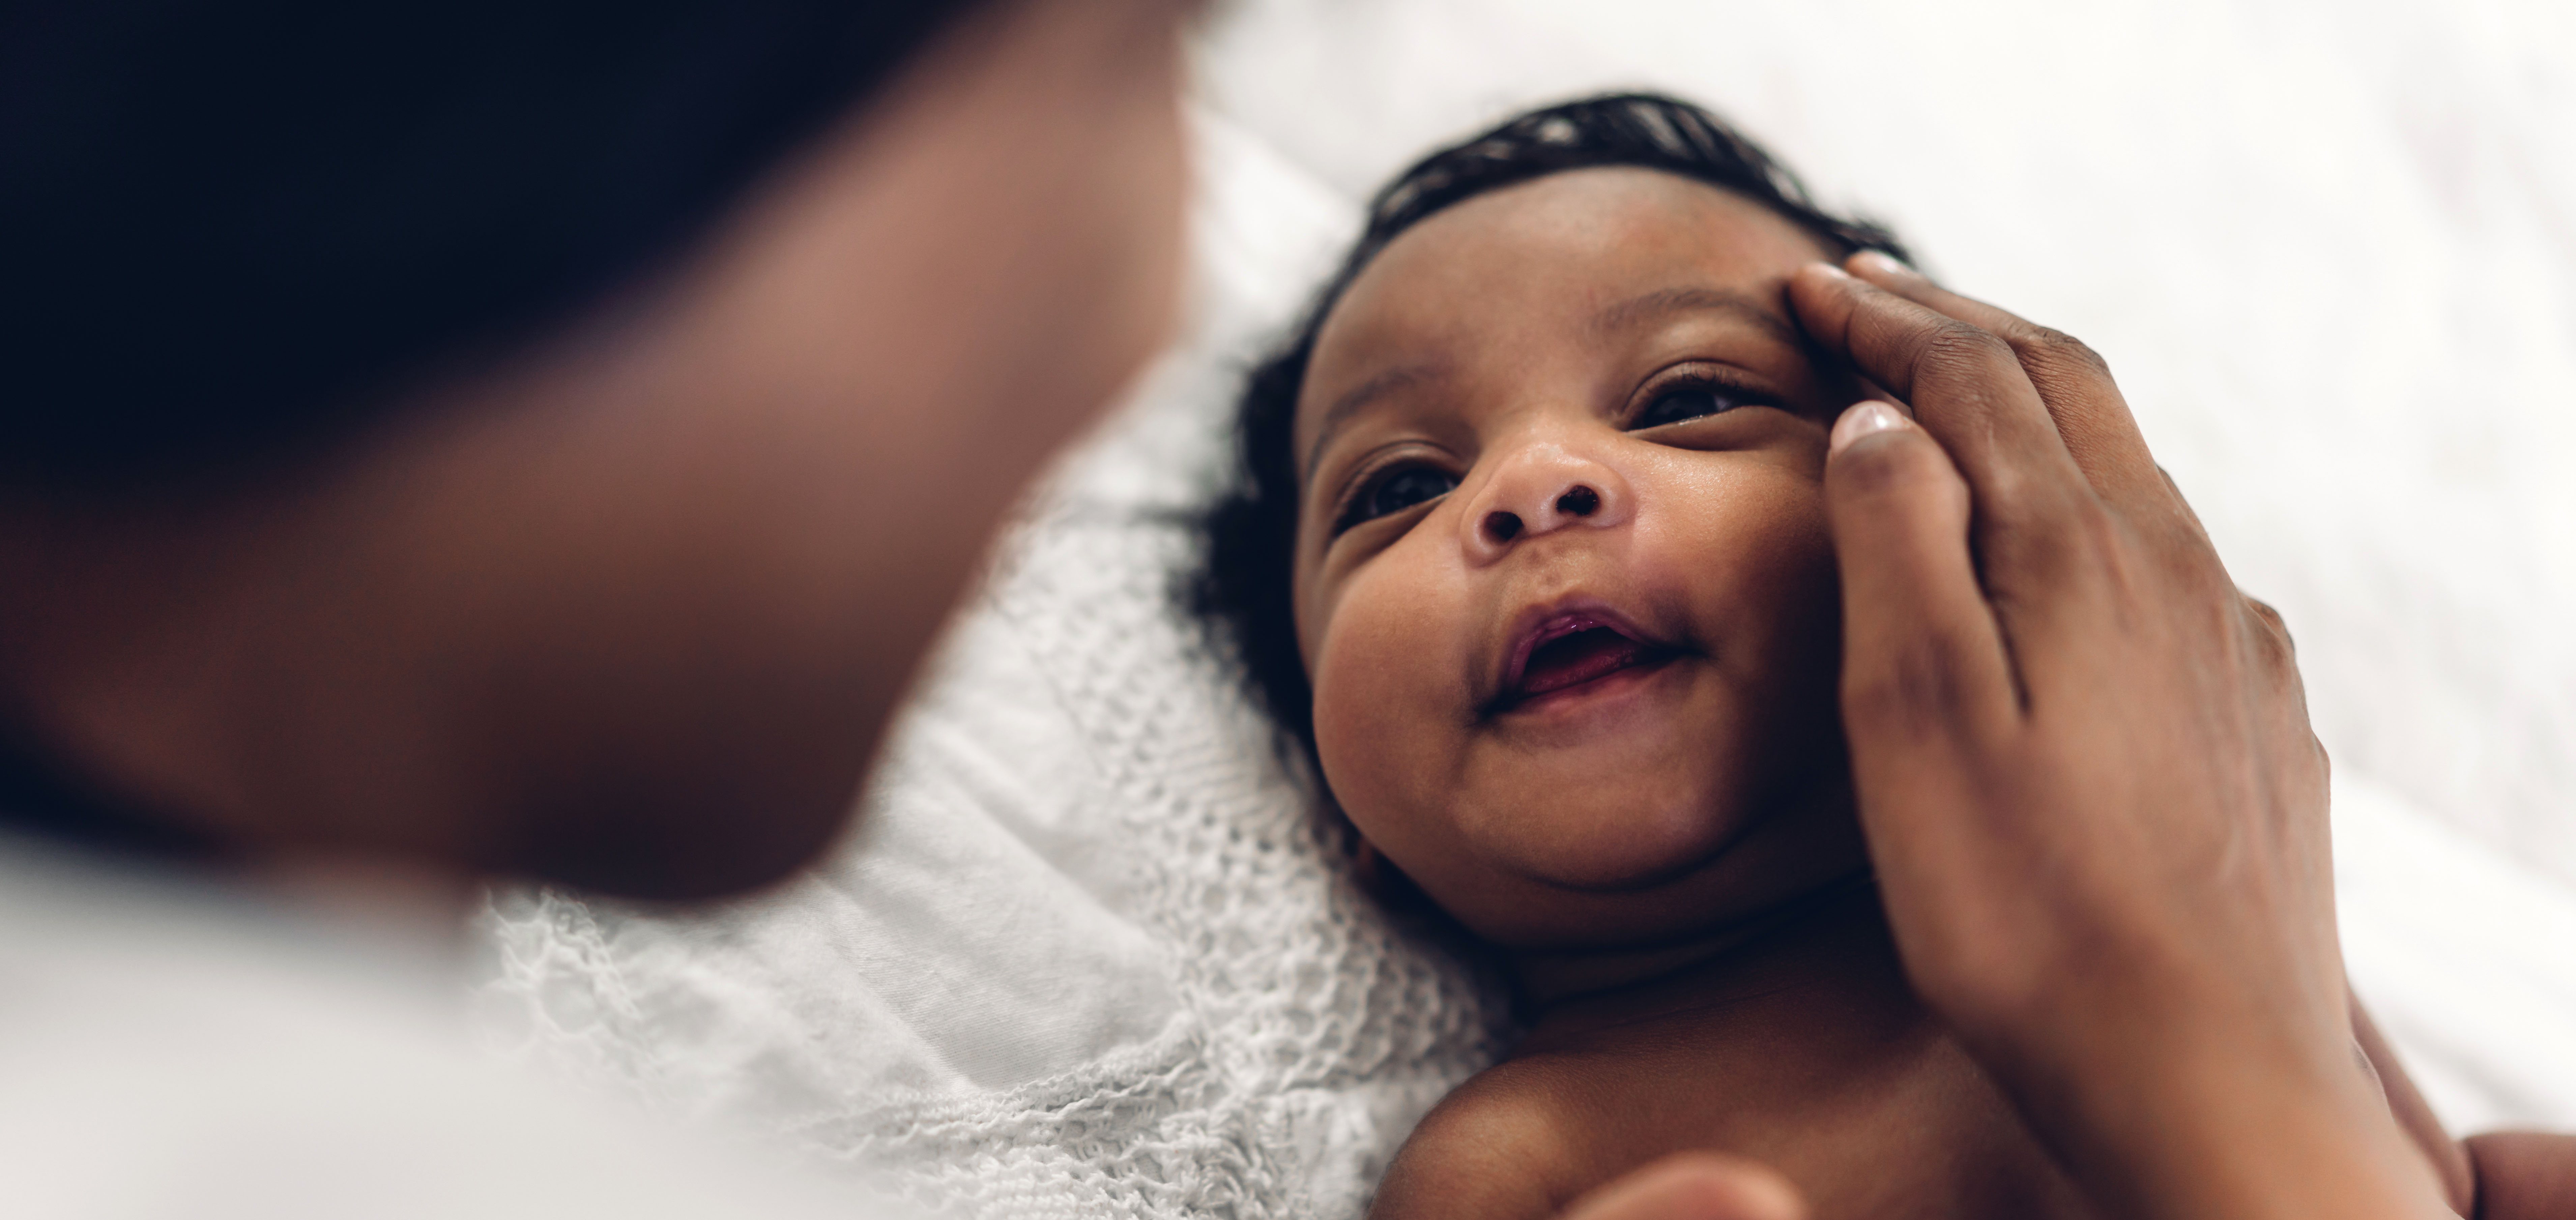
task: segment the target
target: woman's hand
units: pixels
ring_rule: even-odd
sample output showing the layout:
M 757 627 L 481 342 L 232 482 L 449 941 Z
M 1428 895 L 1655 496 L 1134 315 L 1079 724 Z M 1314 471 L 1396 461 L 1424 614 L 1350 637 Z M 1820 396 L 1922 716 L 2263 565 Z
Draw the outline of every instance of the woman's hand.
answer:
M 1890 259 L 1864 253 L 1842 270 L 1817 264 L 1793 279 L 1790 296 L 1810 335 L 1913 408 L 1856 405 L 1836 424 L 1825 484 L 1847 615 L 1843 701 L 1863 819 L 1889 915 L 1911 978 L 2103 1204 L 2132 1217 L 2448 1215 L 2356 1062 L 2332 907 L 2325 759 L 2309 728 L 2290 640 L 2275 613 L 2237 591 L 2196 518 L 2155 464 L 2103 361 L 2076 341 L 1942 289 Z

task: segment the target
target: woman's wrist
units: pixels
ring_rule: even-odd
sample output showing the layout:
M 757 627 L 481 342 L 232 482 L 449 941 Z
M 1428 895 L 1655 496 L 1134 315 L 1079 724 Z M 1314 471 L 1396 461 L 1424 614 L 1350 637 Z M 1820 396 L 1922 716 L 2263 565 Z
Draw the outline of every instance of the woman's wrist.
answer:
M 2263 1084 L 2241 1083 L 2225 1098 L 2177 1099 L 2150 1129 L 2131 1132 L 2130 1177 L 2120 1192 L 2141 1219 L 2239 1217 L 2249 1220 L 2287 1220 L 2329 1216 L 2357 1220 L 2447 1220 L 2452 1214 L 2432 1178 L 2384 1113 L 2366 1114 L 2342 1099 L 2266 1097 Z
M 2198 1022 L 2118 1045 L 2096 1046 L 2056 1065 L 2026 1060 L 2000 1071 L 2042 1131 L 2050 1132 L 2088 1190 L 2114 1212 L 2140 1220 L 2267 1220 L 2331 1216 L 2353 1220 L 2435 1220 L 2452 1216 L 2429 1170 L 2404 1139 L 2377 1090 L 2349 1051 Z M 1999 1067 L 2020 1057 L 1993 1056 Z

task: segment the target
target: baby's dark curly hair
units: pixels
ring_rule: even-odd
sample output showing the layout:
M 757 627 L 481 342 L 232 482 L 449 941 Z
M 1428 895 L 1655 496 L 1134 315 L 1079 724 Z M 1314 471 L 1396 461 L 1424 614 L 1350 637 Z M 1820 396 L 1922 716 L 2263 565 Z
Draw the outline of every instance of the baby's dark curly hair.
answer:
M 1313 760 L 1312 694 L 1297 640 L 1291 594 L 1292 562 L 1299 508 L 1292 435 L 1297 402 L 1320 327 L 1354 279 L 1395 238 L 1426 217 L 1475 196 L 1554 173 L 1590 167 L 1640 167 L 1680 175 L 1726 189 L 1771 209 L 1842 255 L 1873 248 L 1907 260 L 1907 250 L 1888 229 L 1865 220 L 1839 218 L 1819 208 L 1796 176 L 1714 114 L 1694 104 L 1655 94 L 1627 93 L 1587 98 L 1531 111 L 1418 161 L 1375 195 L 1363 235 L 1278 348 L 1251 370 L 1238 406 L 1234 483 L 1201 516 L 1202 561 L 1187 584 L 1188 605 L 1239 660 L 1256 701 Z

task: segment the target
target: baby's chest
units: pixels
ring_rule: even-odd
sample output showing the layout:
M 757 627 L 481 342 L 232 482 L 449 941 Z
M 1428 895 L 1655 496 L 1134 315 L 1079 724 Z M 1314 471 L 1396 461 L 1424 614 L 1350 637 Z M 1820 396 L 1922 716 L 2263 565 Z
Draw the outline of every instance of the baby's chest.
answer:
M 1698 1070 L 1667 1063 L 1637 1065 L 1585 1090 L 1592 1119 L 1584 1175 L 1603 1182 L 1669 1153 L 1693 1149 L 1733 1153 L 1767 1164 L 1788 1176 L 1808 1199 L 1816 1220 L 1919 1218 L 2093 1220 L 2096 1215 L 1984 1072 L 1947 1041 L 1917 1053 L 1799 1071 L 1777 1071 L 1778 1065 L 1713 1063 Z

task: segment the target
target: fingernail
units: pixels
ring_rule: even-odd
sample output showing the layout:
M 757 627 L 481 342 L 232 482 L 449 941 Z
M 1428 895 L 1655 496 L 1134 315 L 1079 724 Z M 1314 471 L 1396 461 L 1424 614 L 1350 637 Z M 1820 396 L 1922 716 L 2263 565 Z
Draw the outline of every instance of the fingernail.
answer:
M 1854 261 L 1882 274 L 1898 276 L 1917 276 L 1917 272 L 1906 263 L 1883 251 L 1871 249 L 1862 251 L 1854 256 Z
M 1887 404 L 1875 401 L 1865 401 L 1847 410 L 1836 423 L 1829 440 L 1830 451 L 1837 453 L 1863 437 L 1879 432 L 1903 428 L 1906 424 L 1901 414 Z
M 1852 278 L 1841 267 L 1829 262 L 1819 262 L 1811 263 L 1809 266 L 1832 278 Z

